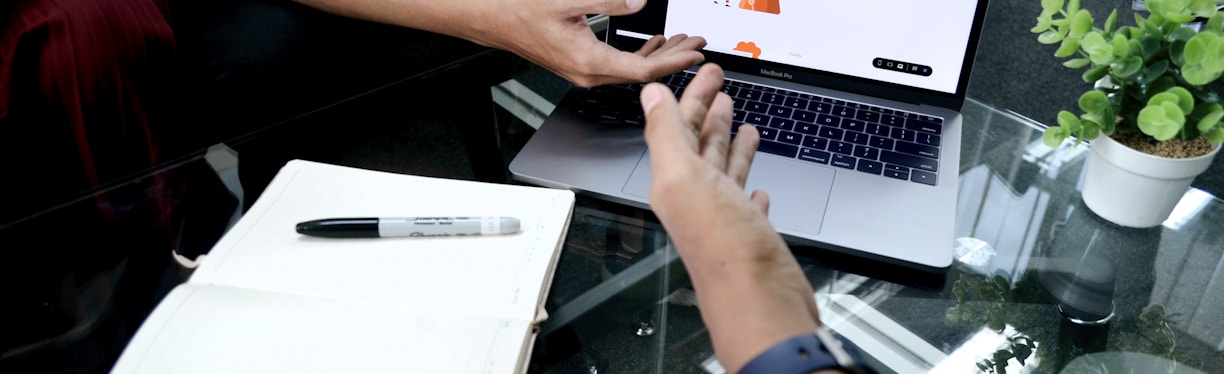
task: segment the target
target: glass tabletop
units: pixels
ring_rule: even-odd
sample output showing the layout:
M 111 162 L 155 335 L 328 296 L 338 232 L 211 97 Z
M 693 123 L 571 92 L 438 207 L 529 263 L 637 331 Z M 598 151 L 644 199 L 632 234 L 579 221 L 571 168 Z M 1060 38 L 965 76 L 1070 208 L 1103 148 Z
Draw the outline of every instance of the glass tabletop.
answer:
M 1052 150 L 1041 143 L 1042 123 L 970 98 L 965 105 L 956 238 L 948 247 L 958 257 L 948 273 L 914 273 L 810 247 L 792 246 L 816 292 L 823 323 L 861 349 L 880 372 L 1220 372 L 1224 359 L 1224 295 L 1224 240 L 1210 231 L 1224 222 L 1224 202 L 1198 188 L 1187 191 L 1173 214 L 1159 228 L 1127 229 L 1094 216 L 1078 195 L 1089 146 L 1068 144 Z M 580 202 L 546 306 L 549 314 L 535 343 L 531 372 L 584 373 L 721 373 L 683 268 L 660 225 L 649 213 L 589 200 Z M 513 92 L 531 91 L 515 85 Z
M 1197 188 L 1188 190 L 1174 214 L 1160 228 L 1125 229 L 1095 217 L 1081 202 L 1078 189 L 1087 147 L 1047 148 L 1040 143 L 1041 124 L 972 99 L 965 106 L 956 242 L 948 244 L 959 260 L 946 274 L 912 274 L 809 247 L 792 246 L 816 292 L 824 323 L 864 351 L 874 366 L 884 372 L 1002 372 L 1058 372 L 1064 369 L 1137 368 L 1136 372 L 1219 372 L 1224 365 L 1224 324 L 1217 324 L 1224 310 L 1224 242 L 1209 230 L 1221 225 L 1224 203 Z M 5 304 L 0 325 L 0 372 L 106 372 L 145 317 L 171 288 L 187 279 L 191 267 L 241 214 L 244 201 L 236 198 L 228 181 L 236 155 L 226 147 L 219 148 L 170 163 L 18 221 L 0 222 L 0 242 L 7 254 L 0 270 Z M 690 283 L 660 224 L 649 212 L 580 196 L 545 307 L 550 317 L 538 328 L 529 373 L 721 372 L 700 317 Z M 503 107 L 527 122 L 543 118 L 568 87 L 528 75 L 494 89 Z

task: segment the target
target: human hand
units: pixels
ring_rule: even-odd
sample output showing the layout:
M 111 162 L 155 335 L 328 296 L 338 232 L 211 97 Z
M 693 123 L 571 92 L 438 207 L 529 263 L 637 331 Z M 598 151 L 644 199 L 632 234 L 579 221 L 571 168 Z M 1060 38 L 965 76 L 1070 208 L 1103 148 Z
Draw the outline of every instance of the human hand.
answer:
M 678 104 L 671 90 L 658 83 L 647 84 L 642 90 L 641 101 L 646 117 L 645 137 L 650 151 L 652 174 L 650 205 L 671 237 L 694 286 L 703 320 L 709 329 L 720 363 L 730 372 L 735 372 L 759 353 L 778 342 L 803 334 L 811 334 L 820 324 L 812 288 L 783 240 L 767 220 L 769 196 L 761 190 L 745 196 L 743 188 L 760 139 L 754 127 L 743 124 L 733 142 L 729 140 L 733 104 L 729 96 L 720 91 L 723 80 L 722 70 L 716 64 L 705 64 L 686 88 Z
M 623 15 L 635 13 L 643 8 L 646 0 L 577 0 L 573 1 L 503 0 L 480 5 L 487 11 L 474 26 L 472 32 L 461 36 L 480 44 L 510 51 L 568 80 L 578 86 L 587 87 L 606 84 L 649 82 L 701 62 L 705 58 L 698 50 L 705 46 L 705 39 L 681 34 L 666 38 L 660 34 L 648 40 L 637 52 L 621 51 L 597 39 L 587 21 L 587 14 Z

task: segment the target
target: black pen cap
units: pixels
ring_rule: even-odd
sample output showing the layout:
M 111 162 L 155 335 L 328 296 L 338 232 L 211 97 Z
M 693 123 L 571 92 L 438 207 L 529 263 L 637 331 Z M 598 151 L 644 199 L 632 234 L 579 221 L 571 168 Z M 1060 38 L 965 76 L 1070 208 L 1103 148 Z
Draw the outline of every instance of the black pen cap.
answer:
M 376 218 L 346 218 L 342 219 L 322 219 L 298 223 L 295 230 L 300 234 L 319 237 L 338 238 L 366 238 L 379 237 L 379 220 Z

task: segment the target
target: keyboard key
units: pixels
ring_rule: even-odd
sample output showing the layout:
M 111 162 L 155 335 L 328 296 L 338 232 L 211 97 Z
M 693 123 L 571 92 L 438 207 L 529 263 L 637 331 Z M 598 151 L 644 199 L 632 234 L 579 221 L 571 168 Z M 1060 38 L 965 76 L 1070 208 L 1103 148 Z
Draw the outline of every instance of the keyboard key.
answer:
M 861 159 L 876 160 L 879 158 L 880 150 L 874 148 L 862 146 L 861 145 L 855 147 L 853 155 Z
M 898 152 L 917 156 L 921 156 L 934 159 L 939 159 L 939 148 L 902 141 L 895 143 L 894 150 Z
M 916 139 L 918 143 L 938 147 L 941 141 L 939 135 L 930 134 L 928 133 L 918 133 Z
M 750 112 L 745 115 L 744 122 L 747 123 L 762 126 L 768 126 L 770 118 L 768 115 L 761 113 L 754 113 Z
M 829 126 L 836 127 L 840 125 L 840 118 L 836 117 L 832 115 L 825 114 L 821 114 L 817 116 L 816 123 L 823 126 Z
M 891 130 L 891 128 L 885 125 L 870 123 L 866 125 L 866 132 L 873 135 L 880 136 L 888 136 Z
M 786 97 L 784 95 L 776 93 L 765 93 L 761 95 L 761 101 L 768 104 L 775 105 L 784 105 Z
M 795 121 L 790 119 L 777 117 L 774 117 L 770 119 L 768 126 L 773 128 L 777 128 L 782 130 L 793 131 L 795 126 Z
M 908 141 L 915 141 L 916 132 L 900 128 L 893 128 L 892 132 L 890 136 L 895 139 L 903 140 Z
M 889 177 L 902 180 L 909 180 L 909 175 L 908 171 L 904 172 L 893 170 L 884 169 L 883 175 Z
M 816 113 L 814 112 L 803 110 L 795 110 L 790 118 L 797 120 L 797 121 L 814 123 L 816 120 Z
M 800 134 L 788 131 L 779 131 L 776 139 L 780 142 L 793 145 L 800 145 L 802 142 L 804 137 Z
M 885 114 L 880 116 L 880 123 L 886 125 L 890 126 L 899 127 L 904 125 L 904 118 L 898 116 Z
M 831 165 L 849 169 L 854 169 L 856 165 L 856 160 L 854 157 L 843 155 L 837 154 L 833 154 L 830 163 Z
M 827 126 L 821 126 L 818 134 L 819 136 L 834 140 L 842 140 L 844 132 L 844 130 L 835 127 Z
M 740 89 L 736 97 L 742 99 L 756 101 L 760 101 L 762 93 L 748 88 Z
M 913 118 L 908 118 L 906 122 L 905 128 L 912 130 L 924 132 L 938 135 L 941 134 L 942 129 L 942 125 L 926 121 Z
M 866 123 L 862 121 L 848 118 L 843 118 L 841 122 L 841 128 L 845 129 L 849 131 L 862 132 L 866 132 Z
M 726 93 L 729 96 L 733 98 L 737 97 L 740 88 L 733 85 L 724 85 L 722 88 L 722 92 Z
M 784 103 L 785 107 L 793 108 L 797 110 L 806 110 L 809 103 L 809 101 L 801 97 L 787 97 Z
M 856 114 L 855 118 L 867 122 L 872 122 L 874 123 L 879 121 L 881 113 L 870 111 L 860 111 Z
M 839 141 L 830 140 L 828 145 L 827 150 L 834 153 L 845 155 L 850 155 L 853 153 L 854 145 L 852 144 Z
M 923 157 L 915 156 L 889 151 L 881 151 L 879 160 L 886 163 L 895 164 L 925 171 L 934 172 L 938 172 L 938 161 Z
M 767 104 L 756 101 L 750 101 L 745 104 L 745 109 L 750 112 L 757 113 L 767 113 L 769 108 Z
M 798 152 L 799 147 L 797 146 L 772 141 L 762 140 L 759 144 L 758 151 L 761 152 L 778 155 L 790 158 L 795 158 Z
M 937 181 L 936 175 L 937 174 L 920 170 L 913 170 L 911 173 L 910 180 L 914 182 L 935 186 Z
M 780 105 L 774 105 L 770 106 L 768 113 L 771 115 L 777 117 L 788 118 L 792 117 L 793 109 Z
M 832 112 L 832 106 L 828 103 L 817 101 L 810 101 L 809 103 L 808 110 L 813 112 L 820 113 L 828 114 Z
M 802 148 L 799 153 L 798 159 L 802 160 L 822 164 L 828 164 L 830 160 L 831 155 L 829 153 L 821 151 L 808 148 Z
M 802 146 L 818 150 L 825 150 L 828 144 L 829 140 L 824 138 L 817 137 L 808 135 L 804 137 L 804 142 L 803 140 Z
M 846 106 L 835 105 L 832 110 L 832 114 L 842 117 L 849 117 L 853 118 L 855 114 L 855 109 L 850 108 Z
M 818 135 L 820 126 L 811 123 L 797 122 L 795 126 L 794 131 L 809 135 Z
M 747 112 L 742 110 L 734 110 L 733 113 L 733 117 L 732 119 L 733 123 L 737 124 L 742 123 L 744 122 L 747 116 Z
M 873 147 L 885 150 L 892 150 L 893 148 L 894 141 L 895 140 L 878 136 L 872 136 L 868 144 Z
M 879 175 L 883 172 L 882 164 L 878 162 L 869 160 L 859 160 L 857 165 L 856 170 L 872 174 Z
M 776 137 L 779 130 L 766 127 L 762 127 L 758 126 L 756 128 L 759 134 L 762 141 L 767 140 L 774 140 Z
M 850 143 L 861 145 L 867 145 L 869 141 L 870 136 L 864 133 L 851 131 L 846 131 L 844 135 L 843 140 Z
M 885 170 L 892 170 L 906 173 L 907 176 L 909 174 L 910 168 L 893 164 L 885 164 Z

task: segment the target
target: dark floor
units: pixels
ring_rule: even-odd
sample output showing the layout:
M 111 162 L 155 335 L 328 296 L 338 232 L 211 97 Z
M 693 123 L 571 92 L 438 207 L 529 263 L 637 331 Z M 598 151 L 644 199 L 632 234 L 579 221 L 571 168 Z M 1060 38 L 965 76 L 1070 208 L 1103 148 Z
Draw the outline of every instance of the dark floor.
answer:
M 1053 56 L 1055 46 L 1040 44 L 1029 30 L 1040 11 L 1040 2 L 1031 0 L 997 0 L 990 3 L 986 22 L 968 92 L 970 97 L 997 107 L 1008 109 L 1042 123 L 1053 123 L 1059 110 L 1076 108 L 1078 97 L 1091 86 L 1080 79 L 1082 71 L 1065 68 L 1060 64 L 1064 61 Z M 344 146 L 339 162 L 355 166 L 427 175 L 468 179 L 473 178 L 466 167 L 467 159 L 455 129 L 439 125 L 437 121 L 407 115 L 401 118 L 382 118 L 387 123 L 372 127 L 378 130 L 365 141 Z M 541 95 L 555 102 L 569 88 L 568 84 L 545 71 L 533 67 L 517 79 Z M 500 115 L 507 163 L 534 130 L 503 111 Z M 1129 0 L 1085 1 L 1081 4 L 1102 19 L 1116 6 L 1123 24 L 1133 19 Z M 1219 197 L 1224 189 L 1224 167 L 1218 162 L 1196 180 L 1195 185 Z

